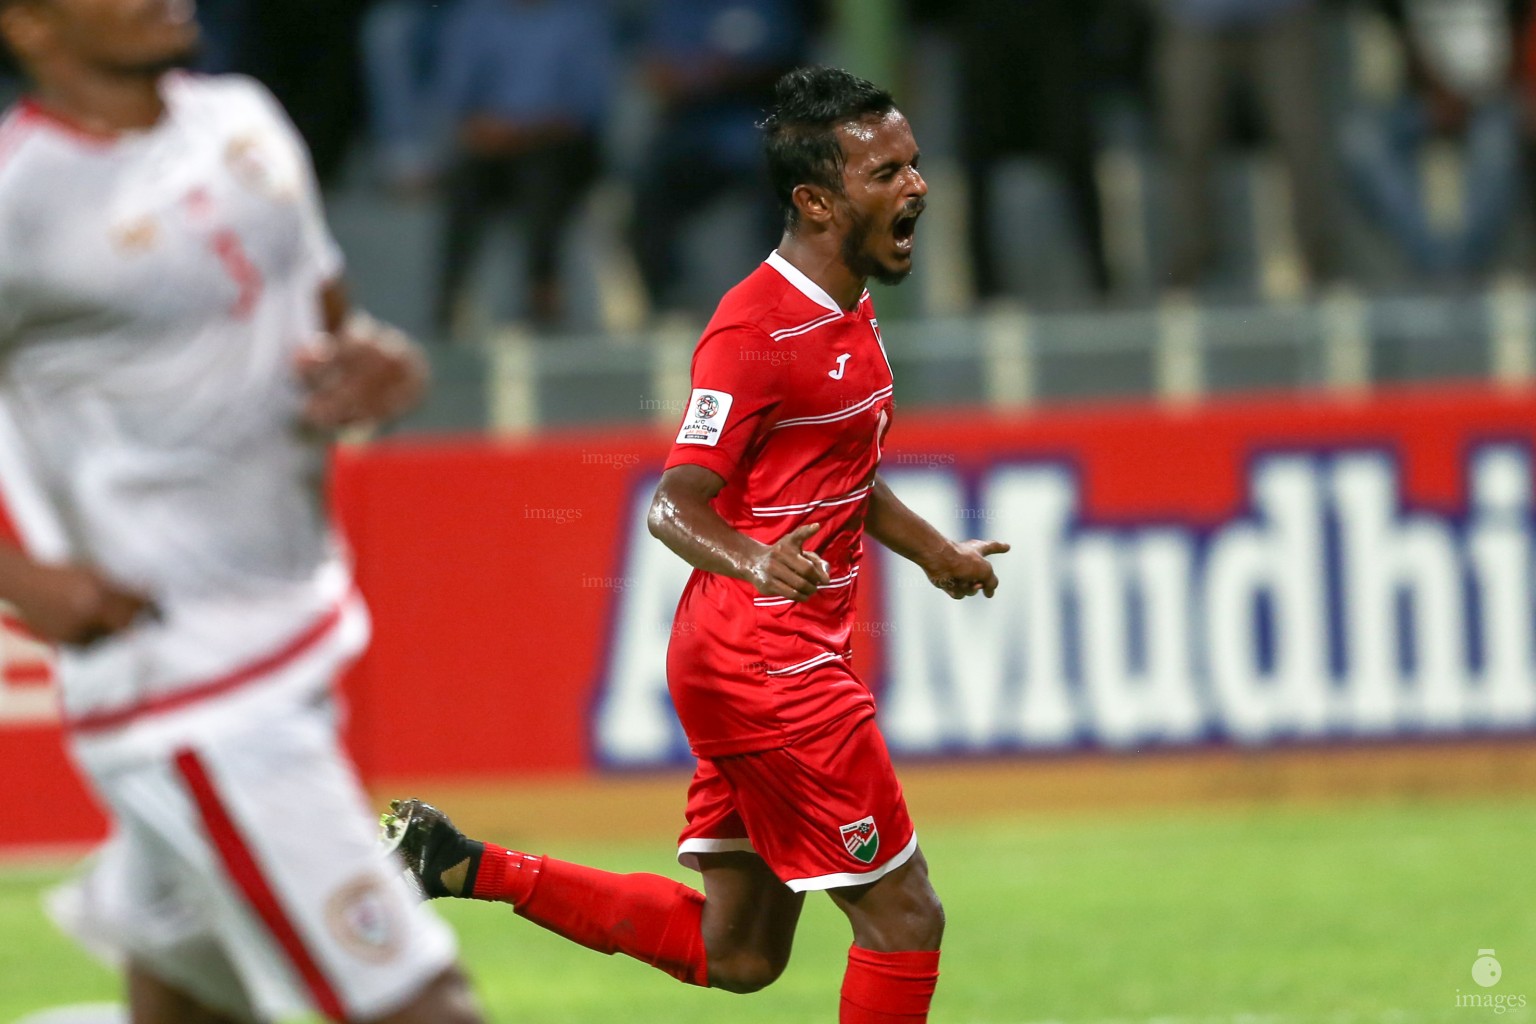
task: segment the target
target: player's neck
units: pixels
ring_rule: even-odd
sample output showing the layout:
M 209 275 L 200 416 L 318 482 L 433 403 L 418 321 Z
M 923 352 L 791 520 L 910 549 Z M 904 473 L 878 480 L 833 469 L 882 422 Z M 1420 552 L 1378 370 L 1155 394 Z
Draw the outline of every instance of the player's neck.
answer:
M 114 75 L 84 72 L 67 78 L 38 83 L 32 91 L 32 99 L 45 110 L 88 134 L 109 137 L 126 132 L 152 129 L 166 112 L 158 75 Z
M 845 311 L 856 309 L 865 289 L 866 278 L 853 274 L 835 251 L 828 251 L 800 237 L 785 234 L 778 248 L 779 254 L 817 285 Z

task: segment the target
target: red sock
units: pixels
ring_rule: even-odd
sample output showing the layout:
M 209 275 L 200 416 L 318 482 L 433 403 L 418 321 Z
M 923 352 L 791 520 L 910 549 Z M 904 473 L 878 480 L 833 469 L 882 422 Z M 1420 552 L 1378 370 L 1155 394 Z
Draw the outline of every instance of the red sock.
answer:
M 939 951 L 877 953 L 856 945 L 851 947 L 841 997 L 840 1024 L 920 1024 L 927 1021 L 929 1008 L 938 978 Z
M 511 903 L 519 915 L 574 942 L 606 954 L 624 953 L 691 985 L 708 986 L 707 959 L 701 929 L 703 895 L 670 879 L 650 874 L 617 874 L 543 857 L 535 857 L 486 844 L 473 885 L 473 898 Z

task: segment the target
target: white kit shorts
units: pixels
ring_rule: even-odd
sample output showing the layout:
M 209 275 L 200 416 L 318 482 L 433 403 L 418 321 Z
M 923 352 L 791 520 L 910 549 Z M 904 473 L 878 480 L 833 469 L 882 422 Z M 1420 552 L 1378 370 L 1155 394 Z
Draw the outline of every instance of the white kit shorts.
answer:
M 52 893 L 51 909 L 58 923 L 86 947 L 118 965 L 130 961 L 210 1007 L 245 1021 L 272 1021 L 317 1012 L 334 1021 L 368 1021 L 401 1009 L 456 960 L 452 931 L 408 888 L 399 859 L 376 850 L 377 818 L 339 741 L 328 687 L 337 659 L 315 651 L 273 673 L 252 691 L 200 703 L 143 725 L 171 738 L 159 756 L 144 756 L 143 735 L 76 737 L 73 752 L 113 816 L 114 832 L 77 879 Z M 320 671 L 327 677 L 312 686 L 303 677 Z

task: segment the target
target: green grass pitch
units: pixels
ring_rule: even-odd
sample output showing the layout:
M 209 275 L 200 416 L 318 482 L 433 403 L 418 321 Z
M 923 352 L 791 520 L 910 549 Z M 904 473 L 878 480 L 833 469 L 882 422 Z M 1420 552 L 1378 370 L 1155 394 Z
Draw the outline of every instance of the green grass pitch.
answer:
M 922 836 L 949 918 L 942 979 L 931 1019 L 954 1024 L 1022 1024 L 1035 1021 L 1187 1024 L 1482 1022 L 1521 1024 L 1536 1016 L 1536 800 L 1384 802 L 1316 807 L 1208 808 L 1118 816 L 1027 817 L 936 829 Z M 691 990 L 635 962 L 592 954 L 531 926 L 501 906 L 454 904 L 443 909 L 458 931 L 482 998 L 493 1020 L 529 1024 L 680 1024 L 833 1021 L 848 935 L 845 923 L 824 897 L 810 897 L 792 965 L 777 986 L 754 996 Z M 0 1022 L 52 1005 L 113 999 L 115 981 L 52 931 L 39 910 L 38 893 L 58 872 L 0 871 Z M 669 862 L 667 836 L 651 844 L 548 851 L 617 870 L 679 872 Z M 1525 994 L 1526 1009 L 1502 1013 L 1457 1004 L 1458 993 Z M 1505 973 L 1496 988 L 1483 991 L 1471 979 L 1471 964 L 1481 948 L 1495 948 Z

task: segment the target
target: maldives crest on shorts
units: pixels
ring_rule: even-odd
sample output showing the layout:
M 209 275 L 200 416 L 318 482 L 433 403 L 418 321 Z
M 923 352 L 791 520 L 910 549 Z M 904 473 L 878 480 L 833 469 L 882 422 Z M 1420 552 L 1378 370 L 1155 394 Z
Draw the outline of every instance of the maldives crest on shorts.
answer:
M 877 854 L 880 846 L 880 837 L 873 815 L 840 827 L 841 838 L 848 852 L 853 858 L 864 864 L 870 864 Z

